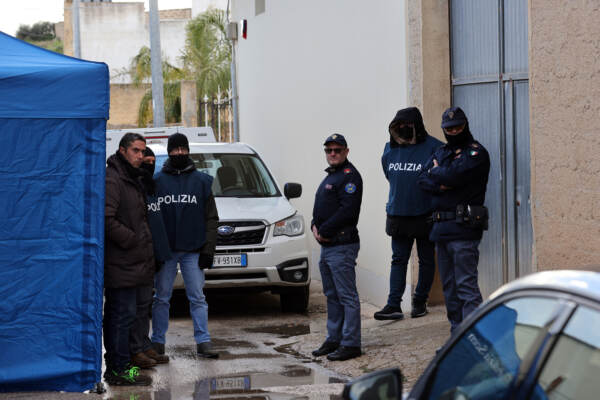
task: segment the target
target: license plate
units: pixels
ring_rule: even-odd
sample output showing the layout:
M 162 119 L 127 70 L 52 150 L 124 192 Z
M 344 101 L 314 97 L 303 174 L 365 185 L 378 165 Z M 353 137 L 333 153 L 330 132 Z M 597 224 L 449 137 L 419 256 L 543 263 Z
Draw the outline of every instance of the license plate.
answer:
M 247 267 L 247 254 L 219 254 L 214 256 L 213 267 Z
M 210 392 L 213 393 L 233 391 L 244 390 L 249 390 L 251 387 L 250 380 L 250 376 L 243 376 L 241 377 L 230 377 L 212 378 Z

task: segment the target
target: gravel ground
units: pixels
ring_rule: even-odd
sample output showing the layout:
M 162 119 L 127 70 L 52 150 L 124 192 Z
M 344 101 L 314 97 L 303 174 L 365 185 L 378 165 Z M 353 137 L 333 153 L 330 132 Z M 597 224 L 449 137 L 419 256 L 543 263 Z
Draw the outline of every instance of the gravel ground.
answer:
M 434 356 L 436 349 L 443 345 L 449 337 L 450 327 L 445 314 L 445 305 L 429 307 L 429 313 L 424 317 L 412 319 L 409 312 L 405 314 L 406 319 L 399 321 L 378 321 L 373 318 L 373 313 L 380 308 L 364 302 L 361 304 L 362 326 L 362 345 L 363 355 L 355 359 L 341 362 L 332 362 L 323 357 L 319 359 L 322 366 L 343 375 L 350 377 L 357 377 L 363 374 L 384 368 L 399 367 L 404 377 L 404 387 L 408 389 L 412 386 Z M 311 351 L 319 347 L 326 335 L 326 300 L 323 295 L 320 281 L 313 280 L 309 307 L 310 329 L 310 334 L 292 337 L 296 341 L 289 347 L 294 351 L 304 356 L 312 358 Z

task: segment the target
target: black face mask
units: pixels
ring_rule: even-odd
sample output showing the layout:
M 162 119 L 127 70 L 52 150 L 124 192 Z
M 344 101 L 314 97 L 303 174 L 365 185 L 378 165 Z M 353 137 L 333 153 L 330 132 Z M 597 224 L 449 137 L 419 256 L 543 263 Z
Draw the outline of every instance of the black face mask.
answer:
M 185 168 L 188 164 L 189 160 L 189 155 L 187 154 L 178 154 L 176 155 L 169 155 L 170 164 L 173 168 L 178 169 L 180 170 Z
M 401 128 L 397 128 L 394 130 L 398 136 L 400 138 L 406 141 L 409 141 L 413 139 L 415 132 L 414 127 L 404 126 Z
M 151 177 L 154 175 L 155 169 L 155 164 L 153 163 L 142 163 L 140 167 L 142 169 L 147 172 L 150 177 Z
M 444 135 L 446 139 L 448 144 L 451 146 L 458 146 L 463 144 L 469 141 L 472 137 L 468 128 L 468 126 L 464 126 L 466 127 L 459 134 L 453 135 L 448 135 L 444 130 Z

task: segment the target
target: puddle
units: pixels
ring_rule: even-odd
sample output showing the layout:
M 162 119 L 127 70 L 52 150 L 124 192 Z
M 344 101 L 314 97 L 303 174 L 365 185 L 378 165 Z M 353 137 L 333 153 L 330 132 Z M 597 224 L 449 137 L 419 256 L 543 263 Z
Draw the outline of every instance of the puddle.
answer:
M 277 335 L 281 338 L 288 338 L 294 336 L 304 335 L 310 333 L 310 328 L 309 324 L 289 324 L 285 325 L 280 325 L 266 326 L 253 328 L 249 328 L 243 329 L 248 332 L 259 333 L 265 333 Z
M 276 387 L 314 385 L 334 383 L 342 383 L 346 381 L 336 377 L 332 377 L 309 368 L 295 365 L 287 365 L 281 373 L 251 373 L 220 376 L 201 379 L 186 385 L 169 385 L 158 390 L 147 389 L 127 390 L 120 393 L 112 393 L 111 397 L 107 397 L 108 400 L 171 400 L 188 399 L 192 400 L 227 399 L 231 400 L 238 399 L 264 399 L 277 400 L 308 399 L 308 397 L 268 391 L 272 387 Z M 332 396 L 331 399 L 338 399 L 338 396 Z
M 214 338 L 210 340 L 217 351 L 228 347 L 245 348 L 256 348 L 257 346 L 247 341 L 239 340 L 231 340 Z

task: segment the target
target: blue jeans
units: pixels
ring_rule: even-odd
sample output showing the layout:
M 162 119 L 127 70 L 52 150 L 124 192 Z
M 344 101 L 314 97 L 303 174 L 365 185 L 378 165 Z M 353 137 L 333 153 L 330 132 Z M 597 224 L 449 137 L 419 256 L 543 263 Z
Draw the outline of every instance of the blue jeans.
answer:
M 393 253 L 392 258 L 390 276 L 390 289 L 387 304 L 394 307 L 399 307 L 402 301 L 402 297 L 406 287 L 407 266 L 409 261 L 414 240 L 417 240 L 417 249 L 419 260 L 419 267 L 418 280 L 414 295 L 415 299 L 422 302 L 426 302 L 433 283 L 435 271 L 434 250 L 434 243 L 425 238 L 415 238 L 404 236 L 392 237 L 392 249 Z
M 152 342 L 165 344 L 166 340 L 165 336 L 168 329 L 169 317 L 169 308 L 174 282 L 177 272 L 177 264 L 179 263 L 185 286 L 186 294 L 190 304 L 190 312 L 193 322 L 195 340 L 197 344 L 211 341 L 208 329 L 208 306 L 203 291 L 205 281 L 204 272 L 198 266 L 199 253 L 179 252 L 174 252 L 171 259 L 167 260 L 155 276 L 155 293 L 152 308 Z
M 482 298 L 478 284 L 478 272 L 477 270 L 479 255 L 478 247 L 480 240 L 452 240 L 454 241 L 436 242 L 436 247 L 440 276 L 442 281 L 448 319 L 451 324 L 451 332 L 472 312 L 482 303 Z
M 134 323 L 136 316 L 137 293 L 138 288 L 133 287 L 129 288 L 105 288 L 105 297 L 103 323 L 104 345 L 106 351 L 104 356 L 106 364 L 108 370 L 122 371 L 130 361 L 130 331 Z
M 339 343 L 344 346 L 361 347 L 361 328 L 360 305 L 359 297 L 356 286 L 356 276 L 355 272 L 356 260 L 360 246 L 359 242 L 328 247 L 322 246 L 319 264 L 322 280 L 323 290 L 327 300 L 327 341 Z

